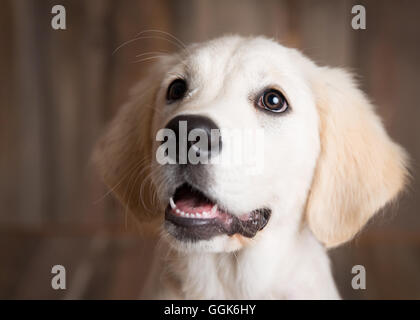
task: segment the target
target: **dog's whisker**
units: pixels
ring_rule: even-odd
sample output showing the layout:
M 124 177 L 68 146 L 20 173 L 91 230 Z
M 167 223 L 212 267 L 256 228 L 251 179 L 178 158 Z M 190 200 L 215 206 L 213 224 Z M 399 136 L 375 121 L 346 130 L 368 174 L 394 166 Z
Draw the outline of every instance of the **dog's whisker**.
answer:
M 150 164 L 147 164 L 147 165 L 143 167 L 141 171 L 138 174 L 134 182 L 132 191 L 130 192 L 133 192 L 136 186 L 137 181 L 141 176 L 142 180 L 140 184 L 138 197 L 136 197 L 138 205 L 142 205 L 140 206 L 146 211 L 153 214 L 153 211 L 151 207 L 150 209 L 147 203 L 146 203 L 144 199 L 146 198 L 144 194 L 144 186 L 147 184 L 149 175 L 151 174 L 150 169 Z M 150 172 L 145 175 L 146 171 Z M 154 186 L 150 186 L 151 188 Z
M 154 174 L 154 170 L 152 169 L 150 165 L 149 166 L 150 171 L 146 176 L 141 183 L 139 193 L 138 199 L 142 200 L 141 201 L 142 206 L 146 208 L 146 210 L 147 210 L 153 214 L 156 214 L 156 210 L 160 208 L 154 208 L 154 211 L 153 209 L 148 207 L 145 202 L 144 199 L 144 191 L 147 184 L 148 184 L 151 189 L 153 190 L 154 187 L 150 180 L 151 180 L 152 175 Z
M 170 54 L 170 52 L 166 51 L 150 51 L 152 52 L 147 52 L 139 54 L 136 55 L 136 58 L 139 58 L 143 56 L 154 55 L 161 55 L 159 56 Z
M 141 175 L 139 174 L 143 171 L 144 167 L 142 168 L 141 168 L 138 167 L 137 169 L 133 171 L 133 173 L 129 176 L 127 184 L 128 186 L 125 191 L 125 196 L 123 196 L 127 199 L 130 199 L 132 193 L 135 188 L 135 184 L 137 180 Z M 128 210 L 129 210 L 128 205 L 128 203 L 125 207 L 124 215 L 125 213 L 126 215 Z M 134 183 L 132 182 L 132 178 L 134 174 L 135 176 Z M 136 173 L 136 172 L 139 168 L 140 170 L 141 171 Z M 130 188 L 130 192 L 129 190 Z M 129 201 L 131 200 L 127 200 Z
M 153 205 L 157 205 L 158 203 L 158 193 L 159 195 L 162 191 L 164 185 L 166 181 L 165 177 L 159 177 L 155 179 L 157 180 L 154 184 L 156 185 L 156 189 L 155 187 L 154 190 L 152 197 L 152 203 Z
M 155 39 L 160 40 L 164 40 L 172 44 L 178 48 L 183 50 L 184 48 L 181 46 L 176 42 L 171 40 L 164 37 L 158 36 L 140 36 L 126 41 L 117 47 L 112 53 L 112 55 L 116 54 L 120 49 L 130 44 L 140 40 Z
M 161 191 L 163 182 L 165 182 L 165 178 L 160 176 L 161 175 L 157 175 L 159 168 L 160 167 L 156 167 L 152 166 L 151 171 L 151 179 L 150 177 L 151 182 L 154 186 L 152 193 L 151 201 L 153 206 L 158 206 L 158 195 Z
M 130 199 L 133 191 L 135 190 L 136 186 L 137 180 L 143 176 L 144 172 L 148 169 L 148 164 L 145 162 L 150 162 L 150 160 L 151 156 L 149 155 L 141 159 L 138 164 L 132 172 L 129 177 L 127 182 L 127 186 L 128 186 L 125 191 L 125 196 L 123 197 L 129 197 L 126 199 Z M 129 210 L 127 206 L 125 206 L 124 214 L 126 215 Z M 146 205 L 142 206 L 147 210 L 147 206 Z M 134 182 L 133 179 L 133 175 L 135 175 Z
M 151 171 L 150 182 L 154 187 L 153 186 L 152 200 L 152 204 L 156 206 L 159 206 L 158 195 L 162 193 L 162 185 L 165 181 L 165 178 L 159 175 L 160 168 L 156 166 L 152 166 Z
M 153 60 L 162 58 L 162 57 L 166 55 L 157 55 L 155 56 L 149 57 L 138 60 L 136 60 L 131 62 L 132 64 L 136 64 L 139 63 Z
M 168 32 L 162 30 L 154 29 L 147 29 L 149 30 L 145 30 L 139 33 L 137 36 L 141 36 L 142 34 L 149 33 L 160 33 L 170 37 L 171 38 L 179 43 L 183 49 L 188 49 L 188 48 L 179 38 L 172 34 Z

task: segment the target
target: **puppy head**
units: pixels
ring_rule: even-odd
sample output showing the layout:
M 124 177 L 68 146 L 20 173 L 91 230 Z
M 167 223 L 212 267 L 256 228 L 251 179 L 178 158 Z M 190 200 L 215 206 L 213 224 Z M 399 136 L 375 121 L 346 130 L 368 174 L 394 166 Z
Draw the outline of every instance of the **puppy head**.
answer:
M 273 234 L 281 229 L 296 233 L 303 215 L 317 238 L 328 246 L 336 245 L 350 239 L 378 209 L 394 198 L 404 184 L 406 174 L 403 151 L 390 140 L 369 103 L 347 74 L 339 70 L 319 67 L 293 49 L 289 49 L 264 38 L 225 37 L 202 44 L 189 46 L 184 52 L 164 58 L 153 69 L 137 89 L 131 101 L 120 111 L 97 149 L 95 158 L 100 165 L 105 180 L 123 203 L 140 218 L 154 216 L 163 220 L 163 233 L 178 249 L 220 251 L 237 250 L 264 234 Z M 194 162 L 190 156 L 201 159 L 201 155 L 206 155 L 208 161 Z M 165 136 L 162 129 L 173 132 Z

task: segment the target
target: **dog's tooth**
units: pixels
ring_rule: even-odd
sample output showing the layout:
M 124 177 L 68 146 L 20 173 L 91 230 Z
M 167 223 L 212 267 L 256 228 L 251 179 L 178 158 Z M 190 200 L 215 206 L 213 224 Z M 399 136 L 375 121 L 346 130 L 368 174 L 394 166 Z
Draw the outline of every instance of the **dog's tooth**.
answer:
M 176 209 L 176 206 L 172 197 L 170 197 L 169 202 L 172 209 Z
M 190 214 L 191 218 L 195 218 L 195 214 L 193 213 Z
M 185 215 L 188 219 L 190 216 L 190 214 L 189 213 L 185 213 Z
M 218 206 L 216 203 L 212 208 L 211 210 L 211 214 L 214 215 L 216 212 L 218 208 Z
M 198 212 L 195 214 L 197 218 L 201 218 L 201 214 Z
M 176 213 L 180 214 L 182 212 L 178 209 L 174 210 L 176 211 Z
M 202 214 L 203 217 L 207 217 L 209 213 L 207 211 L 203 211 Z
M 185 216 L 186 215 L 184 211 L 182 211 L 180 212 L 181 216 Z

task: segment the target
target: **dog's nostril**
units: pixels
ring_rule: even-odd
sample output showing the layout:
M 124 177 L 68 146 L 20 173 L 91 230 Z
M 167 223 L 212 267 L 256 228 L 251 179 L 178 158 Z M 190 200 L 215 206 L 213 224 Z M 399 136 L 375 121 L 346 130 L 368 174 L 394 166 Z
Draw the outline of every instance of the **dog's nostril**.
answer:
M 176 156 L 179 163 L 191 163 L 188 154 L 191 152 L 195 153 L 197 157 L 209 158 L 216 155 L 220 152 L 222 144 L 220 130 L 214 121 L 209 118 L 209 117 L 197 115 L 181 115 L 170 120 L 166 127 L 174 132 L 176 139 L 176 148 L 177 152 Z

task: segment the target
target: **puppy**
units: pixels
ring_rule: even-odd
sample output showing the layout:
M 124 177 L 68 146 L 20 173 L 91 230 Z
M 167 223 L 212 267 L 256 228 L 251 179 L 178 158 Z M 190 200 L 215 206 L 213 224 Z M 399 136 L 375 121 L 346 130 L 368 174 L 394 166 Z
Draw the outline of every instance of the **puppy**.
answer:
M 125 207 L 141 221 L 157 221 L 162 240 L 156 251 L 155 261 L 144 290 L 144 298 L 183 299 L 339 299 L 331 273 L 326 249 L 350 241 L 376 212 L 396 197 L 407 181 L 406 156 L 404 150 L 390 139 L 371 104 L 350 75 L 341 69 L 320 67 L 299 52 L 262 37 L 250 38 L 227 36 L 200 44 L 193 44 L 181 52 L 161 58 L 133 91 L 130 101 L 120 110 L 96 148 L 95 159 L 106 183 Z M 234 130 L 241 132 L 251 131 L 259 133 L 242 139 L 242 146 L 251 149 L 250 155 L 256 159 L 253 172 L 244 160 L 232 165 L 219 161 L 224 154 L 243 154 L 235 149 L 240 139 L 227 137 Z M 206 156 L 209 161 L 193 162 L 193 156 Z M 174 133 L 166 136 L 162 129 Z

